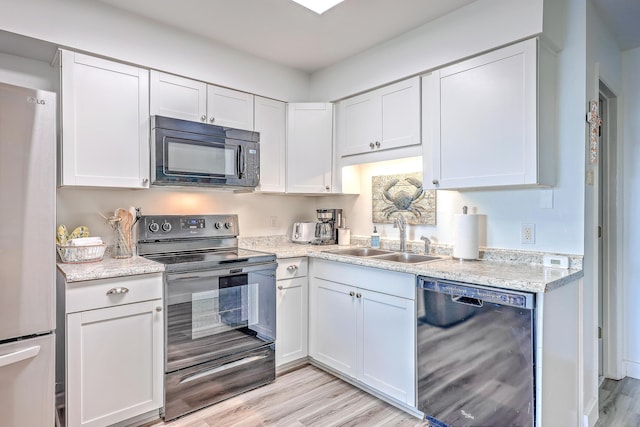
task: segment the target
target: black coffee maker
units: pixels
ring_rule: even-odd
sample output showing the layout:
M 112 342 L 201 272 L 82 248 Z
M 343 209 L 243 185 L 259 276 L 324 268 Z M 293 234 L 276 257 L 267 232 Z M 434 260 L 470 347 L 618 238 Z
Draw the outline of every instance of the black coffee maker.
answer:
M 317 217 L 319 221 L 316 223 L 315 238 L 312 243 L 318 245 L 322 245 L 337 244 L 337 230 L 340 225 L 342 218 L 342 209 L 317 209 Z

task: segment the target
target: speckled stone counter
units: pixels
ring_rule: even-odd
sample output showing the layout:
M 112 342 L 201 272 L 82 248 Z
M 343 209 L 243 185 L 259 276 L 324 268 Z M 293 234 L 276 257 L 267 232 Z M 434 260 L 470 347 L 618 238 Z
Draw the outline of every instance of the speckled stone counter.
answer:
M 313 258 L 342 262 L 358 265 L 438 278 L 528 292 L 547 292 L 584 277 L 582 268 L 560 269 L 543 267 L 542 265 L 515 261 L 541 258 L 541 254 L 501 250 L 503 262 L 495 260 L 495 255 L 487 260 L 471 261 L 460 261 L 445 255 L 442 260 L 416 264 L 401 263 L 370 258 L 344 255 L 326 252 L 349 247 L 349 246 L 328 245 L 324 246 L 295 244 L 289 241 L 283 236 L 246 239 L 240 241 L 240 246 L 249 249 L 275 253 L 278 258 L 286 258 L 306 256 Z M 572 265 L 580 266 L 582 262 L 572 262 Z M 355 247 L 367 245 L 352 245 Z
M 73 264 L 59 263 L 57 265 L 58 269 L 64 277 L 67 283 L 92 280 L 152 273 L 164 272 L 164 265 L 147 259 L 142 257 L 134 256 L 130 258 L 122 259 L 115 259 L 106 254 L 104 258 L 101 262 Z

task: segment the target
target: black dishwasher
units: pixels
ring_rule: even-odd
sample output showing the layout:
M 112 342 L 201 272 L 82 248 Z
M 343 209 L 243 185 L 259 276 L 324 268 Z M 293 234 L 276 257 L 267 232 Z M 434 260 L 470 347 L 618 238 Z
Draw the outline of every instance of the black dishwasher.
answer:
M 535 417 L 534 366 L 534 294 L 506 290 L 419 276 L 417 282 L 417 342 L 418 408 L 434 426 L 485 426 L 500 427 L 513 426 L 524 427 L 533 426 Z

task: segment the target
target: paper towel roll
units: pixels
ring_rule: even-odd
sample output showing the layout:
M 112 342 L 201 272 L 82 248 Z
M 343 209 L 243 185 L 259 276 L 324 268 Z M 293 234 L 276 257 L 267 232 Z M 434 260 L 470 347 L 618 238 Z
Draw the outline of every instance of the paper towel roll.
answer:
M 474 214 L 454 214 L 454 234 L 453 257 L 466 260 L 474 260 L 478 258 L 479 254 L 479 232 L 478 228 L 479 222 L 479 216 Z
M 338 245 L 350 245 L 350 229 L 346 228 L 339 228 L 338 231 Z

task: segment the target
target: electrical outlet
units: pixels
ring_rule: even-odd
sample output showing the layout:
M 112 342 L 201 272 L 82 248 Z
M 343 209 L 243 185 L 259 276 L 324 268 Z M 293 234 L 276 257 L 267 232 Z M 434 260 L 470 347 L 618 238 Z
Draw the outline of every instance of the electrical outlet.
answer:
M 531 223 L 525 223 L 521 224 L 521 243 L 528 244 L 534 244 L 535 242 L 535 224 Z
M 277 228 L 278 222 L 278 217 L 276 216 L 270 216 L 269 221 L 269 226 L 272 228 Z

